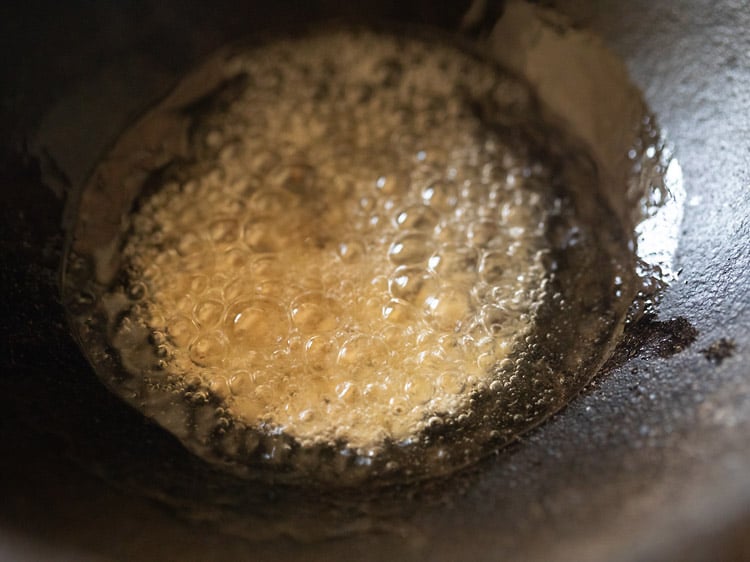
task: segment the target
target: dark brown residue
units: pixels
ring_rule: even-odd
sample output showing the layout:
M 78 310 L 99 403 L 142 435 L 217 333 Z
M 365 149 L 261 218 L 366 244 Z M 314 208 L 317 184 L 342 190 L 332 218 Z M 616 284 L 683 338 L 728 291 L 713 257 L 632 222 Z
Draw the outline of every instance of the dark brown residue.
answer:
M 706 348 L 700 350 L 701 352 L 707 360 L 718 365 L 722 363 L 724 359 L 731 357 L 733 355 L 736 348 L 736 344 L 734 340 L 730 338 L 721 338 L 714 342 Z
M 685 318 L 681 316 L 663 321 L 656 320 L 655 315 L 651 314 L 643 317 L 637 322 L 627 326 L 612 355 L 603 368 L 605 372 L 621 366 L 629 360 L 636 356 L 666 358 L 681 352 L 694 343 L 699 331 Z

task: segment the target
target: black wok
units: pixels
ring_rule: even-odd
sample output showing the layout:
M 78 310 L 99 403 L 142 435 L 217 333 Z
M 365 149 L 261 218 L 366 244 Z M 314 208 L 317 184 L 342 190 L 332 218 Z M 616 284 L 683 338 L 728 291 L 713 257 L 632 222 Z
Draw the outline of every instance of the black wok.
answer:
M 750 556 L 750 372 L 746 363 L 750 353 L 750 115 L 750 5 L 742 1 L 631 2 L 559 0 L 551 3 L 577 26 L 594 30 L 625 62 L 667 134 L 683 169 L 687 201 L 677 256 L 678 279 L 665 291 L 655 319 L 629 334 L 609 368 L 565 410 L 509 448 L 449 481 L 391 491 L 391 498 L 363 498 L 339 537 L 309 541 L 310 535 L 294 536 L 290 505 L 302 506 L 297 516 L 309 528 L 325 498 L 307 492 L 254 488 L 241 516 L 231 518 L 231 530 L 216 524 L 216 498 L 232 489 L 197 465 L 173 438 L 110 395 L 98 381 L 69 335 L 59 296 L 59 269 L 69 202 L 95 162 L 129 122 L 168 90 L 176 78 L 203 56 L 228 41 L 283 21 L 337 16 L 417 21 L 456 30 L 468 7 L 461 1 L 437 8 L 428 2 L 365 2 L 355 7 L 331 2 L 283 2 L 274 7 L 228 0 L 210 4 L 168 2 L 5 4 L 0 15 L 0 193 L 0 260 L 0 357 L 2 361 L 0 423 L 0 560 L 234 560 L 238 559 L 483 560 L 747 560 Z M 482 18 L 464 18 L 464 33 L 483 38 L 504 6 L 490 2 Z M 346 513 L 320 519 L 320 527 L 348 520 Z M 214 510 L 195 511 L 203 501 Z

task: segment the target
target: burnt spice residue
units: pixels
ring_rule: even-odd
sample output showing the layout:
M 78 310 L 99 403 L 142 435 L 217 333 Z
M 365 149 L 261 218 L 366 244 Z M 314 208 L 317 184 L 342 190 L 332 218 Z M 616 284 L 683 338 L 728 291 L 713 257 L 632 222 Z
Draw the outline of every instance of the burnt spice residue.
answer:
M 731 357 L 733 355 L 736 348 L 736 344 L 734 340 L 730 338 L 725 338 L 723 337 L 714 342 L 706 348 L 700 350 L 706 359 L 711 362 L 718 365 L 722 363 L 724 359 Z
M 603 368 L 605 372 L 621 366 L 629 360 L 638 356 L 649 358 L 653 357 L 664 358 L 670 357 L 683 351 L 693 344 L 697 337 L 698 331 L 687 319 L 681 316 L 662 321 L 656 319 L 656 314 L 649 314 L 627 327 L 612 355 Z

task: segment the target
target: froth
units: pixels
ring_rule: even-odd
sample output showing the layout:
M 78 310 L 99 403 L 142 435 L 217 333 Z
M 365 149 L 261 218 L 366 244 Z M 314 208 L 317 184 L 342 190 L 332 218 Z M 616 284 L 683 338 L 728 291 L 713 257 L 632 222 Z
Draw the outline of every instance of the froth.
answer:
M 218 397 L 234 422 L 290 435 L 303 445 L 343 442 L 352 447 L 375 447 L 387 440 L 399 442 L 419 433 L 436 413 L 457 417 L 467 406 L 471 393 L 490 384 L 494 368 L 533 324 L 534 297 L 544 275 L 545 196 L 550 173 L 520 147 L 493 130 L 494 112 L 525 98 L 525 90 L 489 65 L 449 47 L 367 33 L 338 32 L 269 45 L 231 58 L 226 67 L 245 77 L 241 93 L 202 116 L 190 140 L 195 160 L 182 166 L 136 212 L 124 251 L 129 271 L 127 292 L 135 303 L 113 342 L 131 366 L 141 361 L 132 354 L 144 332 L 128 326 L 144 326 L 157 346 L 163 370 L 174 380 L 192 380 Z

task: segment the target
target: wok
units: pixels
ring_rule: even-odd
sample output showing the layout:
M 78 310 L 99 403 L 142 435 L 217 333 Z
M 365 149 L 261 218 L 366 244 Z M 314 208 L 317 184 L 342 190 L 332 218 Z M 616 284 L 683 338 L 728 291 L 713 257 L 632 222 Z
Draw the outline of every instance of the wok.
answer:
M 287 20 L 338 17 L 421 22 L 454 30 L 464 21 L 464 33 L 486 38 L 504 3 L 487 3 L 480 18 L 466 17 L 466 3 L 362 3 L 353 8 L 333 2 L 249 4 L 225 0 L 217 4 L 163 2 L 34 4 L 5 6 L 2 22 L 0 184 L 2 195 L 0 356 L 2 360 L 0 558 L 10 560 L 252 559 L 313 560 L 329 558 L 463 560 L 742 560 L 750 557 L 750 374 L 746 365 L 750 335 L 750 295 L 746 271 L 750 264 L 750 35 L 750 7 L 745 2 L 692 0 L 680 3 L 559 1 L 551 3 L 578 28 L 592 29 L 623 59 L 668 136 L 683 169 L 687 201 L 676 260 L 679 276 L 664 293 L 656 319 L 629 333 L 609 367 L 565 410 L 509 448 L 450 479 L 339 503 L 316 491 L 252 487 L 241 491 L 192 459 L 173 438 L 109 394 L 97 380 L 70 336 L 59 297 L 59 268 L 71 199 L 97 160 L 125 126 L 170 88 L 176 78 L 207 53 L 229 41 Z M 234 493 L 248 494 L 241 510 L 223 514 Z

